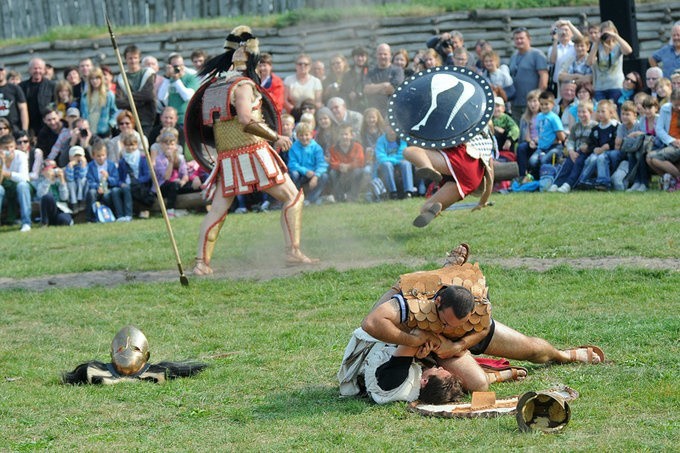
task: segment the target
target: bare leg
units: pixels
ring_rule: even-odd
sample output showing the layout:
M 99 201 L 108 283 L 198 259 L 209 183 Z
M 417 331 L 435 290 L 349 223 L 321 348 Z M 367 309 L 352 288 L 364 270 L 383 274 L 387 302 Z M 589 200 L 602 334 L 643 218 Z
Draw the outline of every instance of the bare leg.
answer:
M 219 187 L 214 196 L 211 208 L 204 218 L 201 225 L 199 234 L 198 249 L 196 259 L 196 264 L 194 270 L 194 275 L 208 275 L 214 273 L 209 265 L 214 247 L 218 236 L 234 197 L 224 197 Z
M 582 362 L 587 361 L 583 353 L 579 353 L 576 357 L 572 357 L 569 351 L 562 351 L 557 349 L 547 341 L 543 339 L 535 337 L 529 337 L 501 323 L 495 321 L 495 330 L 494 335 L 487 349 L 484 353 L 490 355 L 512 359 L 529 361 L 535 363 L 545 363 L 550 362 L 565 363 L 577 361 Z M 599 357 L 592 362 L 595 363 L 599 362 Z M 582 349 L 581 352 L 586 353 Z
M 657 174 L 662 175 L 665 173 L 669 173 L 675 178 L 680 178 L 680 172 L 674 164 L 669 161 L 663 161 L 655 158 L 651 158 L 646 160 L 649 165 Z
M 428 150 L 414 146 L 409 146 L 404 151 L 404 157 L 415 165 L 418 177 L 429 179 L 438 180 L 433 175 L 438 175 L 440 181 L 442 174 L 450 175 L 449 169 L 443 156 L 437 151 Z M 459 193 L 455 182 L 447 182 L 431 197 L 422 205 L 419 216 L 413 222 L 414 226 L 419 227 L 423 227 L 430 223 L 440 212 L 450 206 L 454 203 L 462 199 Z
M 487 375 L 474 359 L 471 353 L 468 351 L 459 357 L 454 357 L 446 359 L 438 359 L 438 364 L 448 371 L 459 380 L 463 389 L 469 392 L 478 391 L 484 391 L 488 390 L 489 381 Z
M 284 235 L 284 239 L 286 246 L 288 263 L 293 264 L 309 264 L 317 262 L 319 260 L 312 259 L 303 254 L 300 249 L 300 238 L 302 218 L 302 210 L 304 198 L 304 192 L 298 190 L 290 178 L 286 173 L 284 182 L 264 191 L 283 203 L 281 215 L 281 224 Z

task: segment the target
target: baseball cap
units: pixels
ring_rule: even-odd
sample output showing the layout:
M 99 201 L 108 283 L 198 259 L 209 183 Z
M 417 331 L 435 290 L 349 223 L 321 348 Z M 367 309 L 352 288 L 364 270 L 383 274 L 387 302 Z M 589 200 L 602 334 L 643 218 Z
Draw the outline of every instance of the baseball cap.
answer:
M 497 95 L 494 99 L 494 103 L 500 105 L 505 105 L 505 102 L 502 97 L 498 96 Z
M 77 146 L 72 146 L 69 150 L 69 158 L 71 158 L 78 155 L 83 156 L 85 156 L 85 150 L 81 146 L 75 145 Z
M 80 117 L 80 112 L 78 108 L 74 107 L 71 107 L 67 109 L 66 114 L 67 117 L 70 116 Z

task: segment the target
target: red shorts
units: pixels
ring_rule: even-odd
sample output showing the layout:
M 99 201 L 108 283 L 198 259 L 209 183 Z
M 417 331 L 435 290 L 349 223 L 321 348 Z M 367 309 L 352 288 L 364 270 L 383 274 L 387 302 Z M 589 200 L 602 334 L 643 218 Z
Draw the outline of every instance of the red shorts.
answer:
M 483 179 L 484 173 L 484 165 L 482 160 L 473 158 L 467 153 L 465 143 L 452 148 L 447 148 L 439 151 L 445 159 L 449 170 L 458 188 L 460 194 L 462 199 L 479 187 Z

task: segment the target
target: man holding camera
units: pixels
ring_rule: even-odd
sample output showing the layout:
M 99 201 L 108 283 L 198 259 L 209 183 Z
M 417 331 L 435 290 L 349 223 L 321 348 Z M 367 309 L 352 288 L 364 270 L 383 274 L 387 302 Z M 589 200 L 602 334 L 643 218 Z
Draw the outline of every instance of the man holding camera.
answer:
M 558 20 L 553 24 L 552 31 L 552 45 L 548 50 L 548 59 L 551 66 L 552 76 L 551 81 L 554 85 L 555 89 L 554 95 L 559 94 L 559 82 L 558 77 L 565 62 L 574 59 L 576 54 L 574 44 L 572 41 L 572 37 L 582 38 L 581 32 L 568 20 Z
M 163 100 L 165 105 L 176 108 L 178 117 L 177 126 L 178 130 L 183 130 L 186 109 L 190 100 L 200 85 L 200 81 L 195 75 L 187 73 L 182 56 L 178 53 L 171 53 L 168 58 L 168 62 L 165 75 L 169 82 L 167 90 L 167 100 Z

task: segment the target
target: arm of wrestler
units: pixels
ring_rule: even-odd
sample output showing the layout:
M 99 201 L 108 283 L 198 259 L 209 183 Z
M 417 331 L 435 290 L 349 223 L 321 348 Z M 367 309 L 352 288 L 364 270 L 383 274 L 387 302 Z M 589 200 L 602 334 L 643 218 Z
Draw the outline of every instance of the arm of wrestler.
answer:
M 364 319 L 361 326 L 365 331 L 375 338 L 386 343 L 408 346 L 418 348 L 429 340 L 437 341 L 437 337 L 431 333 L 415 330 L 411 333 L 405 331 L 400 328 L 399 309 L 398 302 L 392 298 L 391 300 L 380 305 L 369 313 Z
M 445 336 L 439 335 L 441 342 L 439 346 L 433 349 L 433 351 L 438 357 L 443 358 L 458 357 L 462 355 L 471 347 L 481 342 L 490 333 L 490 328 L 488 327 L 478 332 L 473 331 L 460 338 L 453 340 L 450 339 Z

